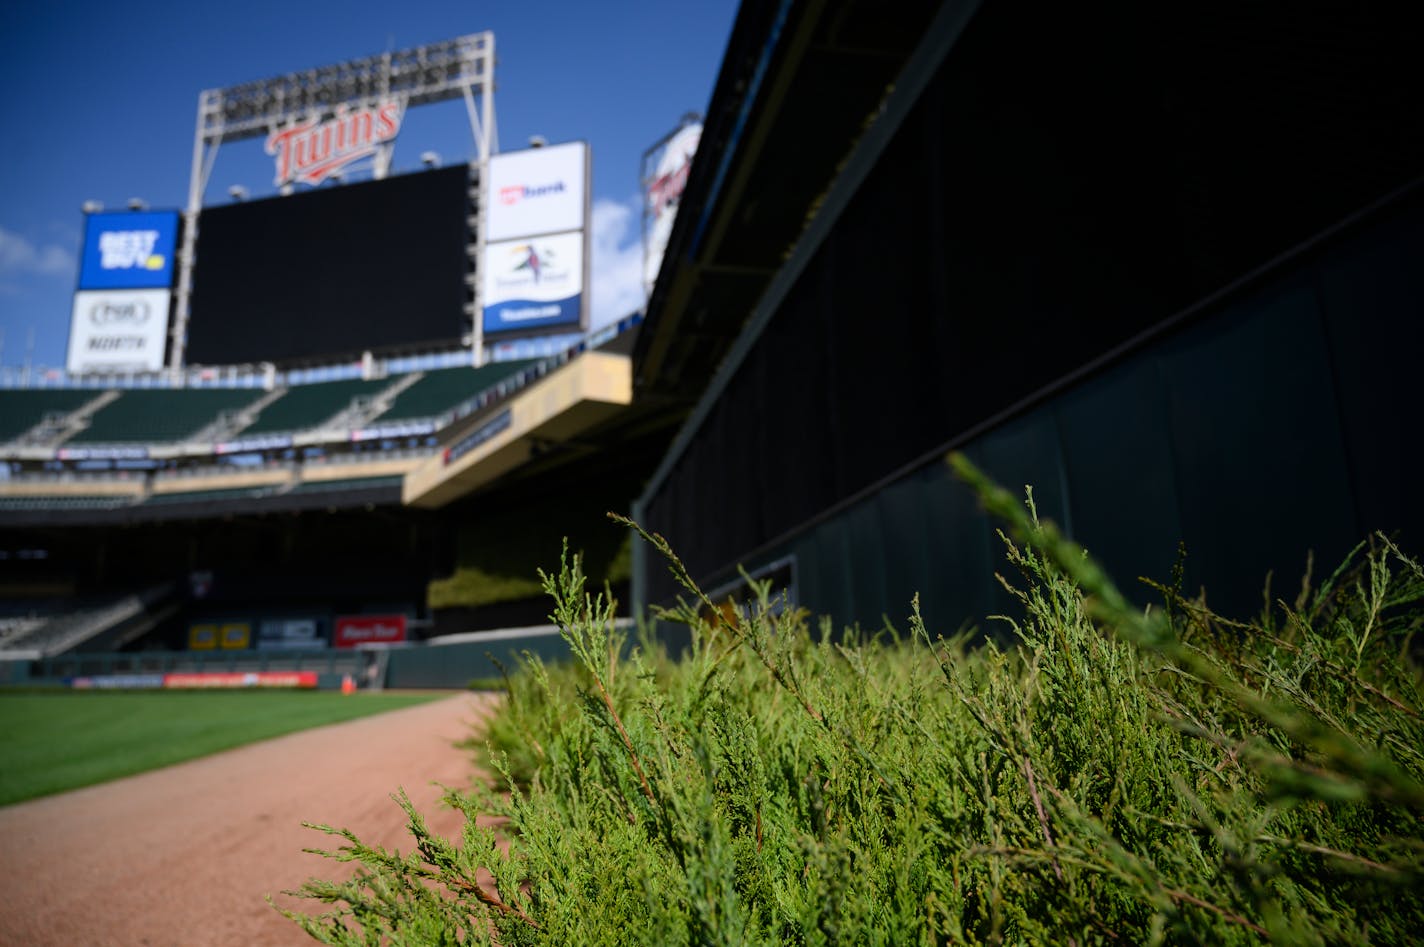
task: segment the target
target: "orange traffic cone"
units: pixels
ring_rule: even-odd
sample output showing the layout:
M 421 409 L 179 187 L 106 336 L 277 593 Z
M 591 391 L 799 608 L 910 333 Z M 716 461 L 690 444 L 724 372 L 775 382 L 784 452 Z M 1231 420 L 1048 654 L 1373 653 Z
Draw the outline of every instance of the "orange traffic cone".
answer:
M 356 684 L 351 674 L 345 674 L 341 684 L 341 691 L 343 695 L 350 695 L 356 692 Z

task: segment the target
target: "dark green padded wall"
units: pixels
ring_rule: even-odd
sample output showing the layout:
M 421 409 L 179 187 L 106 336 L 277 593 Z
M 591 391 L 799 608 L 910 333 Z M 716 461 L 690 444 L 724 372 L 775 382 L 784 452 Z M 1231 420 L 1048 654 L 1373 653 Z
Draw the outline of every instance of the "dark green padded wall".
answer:
M 1413 429 L 1418 402 L 1409 363 L 1424 347 L 1424 277 L 1408 248 L 1424 248 L 1424 208 L 1415 207 L 1364 230 L 1205 319 L 1146 348 L 962 446 L 973 461 L 1015 492 L 1032 483 L 1039 514 L 1058 523 L 1097 557 L 1131 596 L 1145 603 L 1155 595 L 1138 577 L 1168 582 L 1180 542 L 1185 544 L 1187 589 L 1206 588 L 1212 605 L 1242 616 L 1259 608 L 1268 572 L 1278 595 L 1293 596 L 1313 551 L 1317 580 L 1373 529 L 1398 533 L 1407 550 L 1424 553 L 1424 511 L 1413 486 L 1424 467 L 1424 449 Z M 798 600 L 813 612 L 871 629 L 888 620 L 903 630 L 916 591 L 932 630 L 948 633 L 1014 607 L 993 576 L 1008 569 L 999 539 L 967 490 L 938 459 L 812 524 L 785 542 L 746 558 L 749 569 L 794 554 Z M 707 578 L 713 587 L 733 574 L 725 568 Z

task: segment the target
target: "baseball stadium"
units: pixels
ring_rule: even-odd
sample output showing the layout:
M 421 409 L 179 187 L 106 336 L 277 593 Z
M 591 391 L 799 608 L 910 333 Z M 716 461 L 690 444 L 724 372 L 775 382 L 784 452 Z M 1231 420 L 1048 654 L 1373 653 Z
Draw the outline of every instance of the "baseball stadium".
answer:
M 1414 363 L 1424 346 L 1424 137 L 1419 23 L 1400 6 L 1212 2 L 1188 11 L 1114 2 L 1086 6 L 993 0 L 884 4 L 782 0 L 740 6 L 708 102 L 644 155 L 646 305 L 591 328 L 591 144 L 559 139 L 501 151 L 495 131 L 494 34 L 477 34 L 200 93 L 187 205 L 87 213 L 65 372 L 4 378 L 0 415 L 0 690 L 284 689 L 376 693 L 460 689 L 497 681 L 525 660 L 556 666 L 579 656 L 541 581 L 567 547 L 616 603 L 609 623 L 677 653 L 699 654 L 699 639 L 665 619 L 692 582 L 710 604 L 776 598 L 775 614 L 826 616 L 825 629 L 907 626 L 979 638 L 986 615 L 1021 620 L 1026 605 L 1004 580 L 1002 523 L 945 460 L 952 452 L 1018 496 L 1030 484 L 1035 513 L 1084 548 L 1139 608 L 1170 578 L 1222 614 L 1255 614 L 1267 575 L 1279 590 L 1383 537 L 1410 554 L 1424 549 L 1423 449 L 1409 419 L 1420 405 Z M 389 154 L 409 112 L 463 101 L 477 153 L 471 161 L 393 174 Z M 213 197 L 209 174 L 216 151 L 261 143 L 275 162 L 279 194 Z M 1027 770 L 1030 826 L 1061 859 L 1035 868 L 1051 888 L 1072 865 L 1049 832 L 1056 803 Z M 605 514 L 625 515 L 677 552 L 673 570 L 659 549 Z
M 1420 460 L 1414 438 L 1381 436 L 1408 398 L 1408 358 L 1418 346 L 1419 131 L 1397 118 L 1410 72 L 1406 30 L 1299 14 L 1279 36 L 1277 14 L 1242 15 L 1200 37 L 1167 21 L 1132 23 L 1133 43 L 1109 43 L 1090 18 L 1063 13 L 1038 47 L 1018 38 L 1011 3 L 960 14 L 918 4 L 891 23 L 855 3 L 830 14 L 792 4 L 779 12 L 748 6 L 738 16 L 679 201 L 662 199 L 667 247 L 644 310 L 587 334 L 587 147 L 578 143 L 493 155 L 492 36 L 482 35 L 202 94 L 188 207 L 178 212 L 90 214 L 66 376 L 2 390 L 6 680 L 47 682 L 148 668 L 320 666 L 327 683 L 369 658 L 346 644 L 388 645 L 370 678 L 395 686 L 454 685 L 490 673 L 475 643 L 425 665 L 418 656 L 454 635 L 546 626 L 534 570 L 550 564 L 565 533 L 632 611 L 672 599 L 667 573 L 601 517 L 618 511 L 669 538 L 704 588 L 734 587 L 740 567 L 775 579 L 798 605 L 845 623 L 877 624 L 920 591 L 945 627 L 1004 606 L 993 579 L 993 530 L 940 460 L 960 448 L 1003 483 L 1035 485 L 1039 507 L 1114 568 L 1164 576 L 1185 542 L 1189 580 L 1234 603 L 1252 600 L 1260 576 L 1338 557 L 1374 529 L 1418 531 L 1422 514 L 1406 475 Z M 465 97 L 481 155 L 471 164 L 384 177 L 381 156 L 406 108 Z M 273 149 L 289 195 L 205 205 L 205 170 L 216 150 L 288 125 L 337 94 L 331 122 Z M 145 231 L 161 241 L 141 265 L 105 270 L 98 248 Z M 546 237 L 540 303 L 509 295 L 502 271 L 539 275 L 528 234 Z M 374 164 L 370 180 L 317 189 L 343 149 Z M 1231 539 L 1244 529 L 1265 538 L 1245 549 Z
M 531 628 L 532 641 L 549 634 L 535 569 L 557 555 L 565 522 L 585 522 L 578 548 L 622 590 L 628 585 L 628 540 L 592 514 L 626 509 L 677 419 L 633 403 L 630 352 L 642 312 L 588 332 L 589 147 L 580 141 L 493 155 L 493 36 L 474 36 L 202 94 L 188 208 L 88 214 L 67 373 L 3 391 L 7 472 L 1 500 L 7 549 L 5 667 L 14 683 L 133 681 L 134 674 L 315 672 L 322 688 L 354 675 L 363 686 L 457 686 L 492 671 L 465 646 L 407 667 L 399 656 L 460 633 Z M 463 97 L 479 155 L 469 163 L 389 176 L 389 148 L 408 109 Z M 281 190 L 273 197 L 204 203 L 217 150 L 265 136 Z

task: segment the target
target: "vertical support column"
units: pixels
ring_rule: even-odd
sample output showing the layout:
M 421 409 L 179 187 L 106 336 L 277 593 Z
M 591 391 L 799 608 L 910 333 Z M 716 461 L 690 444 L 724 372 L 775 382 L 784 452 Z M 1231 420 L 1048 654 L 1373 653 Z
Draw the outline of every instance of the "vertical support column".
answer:
M 484 46 L 481 90 L 482 134 L 479 153 L 482 161 L 486 161 L 493 152 L 498 150 L 498 144 L 493 101 L 495 50 L 494 34 L 487 31 L 484 35 Z
M 483 276 L 487 213 L 489 202 L 489 161 L 494 143 L 493 79 L 494 61 L 494 37 L 492 32 L 485 32 L 479 39 L 480 47 L 476 75 L 468 77 L 462 89 L 477 154 L 476 162 L 472 166 L 477 176 L 474 242 L 474 279 L 472 287 L 473 304 L 471 342 L 471 367 L 480 367 L 485 362 L 483 323 Z M 480 85 L 480 103 L 478 111 L 474 102 L 472 84 L 477 79 Z
M 485 225 L 487 218 L 486 210 L 488 198 L 488 159 L 482 159 L 472 166 L 477 178 L 475 187 L 476 199 L 473 247 L 472 318 L 471 366 L 477 368 L 484 364 L 483 303 L 483 273 L 485 262 Z
M 183 237 L 178 260 L 178 283 L 173 305 L 173 316 L 170 328 L 170 348 L 168 364 L 175 384 L 181 379 L 185 360 L 184 348 L 191 295 L 199 213 L 207 181 L 208 162 L 206 151 L 209 146 L 210 123 L 214 114 L 213 92 L 204 90 L 200 95 L 187 203 L 183 216 Z M 219 142 L 215 140 L 210 145 L 216 151 Z

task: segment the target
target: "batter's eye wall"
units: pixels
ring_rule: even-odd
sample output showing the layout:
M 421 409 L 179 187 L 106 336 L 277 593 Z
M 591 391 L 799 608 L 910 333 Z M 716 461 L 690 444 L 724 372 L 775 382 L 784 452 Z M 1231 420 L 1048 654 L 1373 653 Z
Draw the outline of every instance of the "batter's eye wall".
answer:
M 200 217 L 186 360 L 192 364 L 291 363 L 307 359 L 415 349 L 458 343 L 467 326 L 469 170 L 463 165 L 351 185 L 330 186 L 294 195 L 204 209 Z
M 1424 125 L 1407 118 L 1410 90 L 1420 85 L 1417 30 L 1368 10 L 1326 5 L 1216 3 L 1172 17 L 1150 3 L 1092 7 L 987 0 L 807 266 L 685 452 L 644 507 L 646 525 L 668 537 L 695 575 L 715 584 L 738 564 L 795 550 L 819 516 L 1145 331 L 1424 173 Z M 1130 582 L 1139 573 L 1166 579 L 1179 539 L 1189 543 L 1189 579 L 1254 605 L 1267 567 L 1297 579 L 1310 546 L 1328 562 L 1368 528 L 1424 527 L 1393 472 L 1420 453 L 1414 442 L 1379 448 L 1380 416 L 1398 416 L 1410 370 L 1399 353 L 1419 346 L 1421 286 L 1400 261 L 1422 244 L 1416 210 L 1348 249 L 1358 261 L 1300 259 L 1290 280 L 1200 312 L 1199 334 L 1133 363 L 1126 375 L 1072 401 L 1073 411 L 1007 425 L 979 440 L 981 460 L 1012 487 L 1035 483 L 1046 513 L 1069 525 Z M 941 500 L 897 487 L 865 501 L 827 547 L 804 550 L 802 592 L 826 591 L 808 606 L 876 625 L 882 612 L 903 615 L 912 589 L 868 583 L 857 603 L 838 597 L 862 575 L 886 576 L 886 558 L 904 555 L 976 576 L 975 583 L 925 576 L 958 596 L 964 615 L 993 609 L 971 586 L 992 588 L 993 535 L 968 504 Z M 648 568 L 648 600 L 661 602 L 675 593 L 661 567 Z M 897 502 L 909 515 L 881 515 Z

